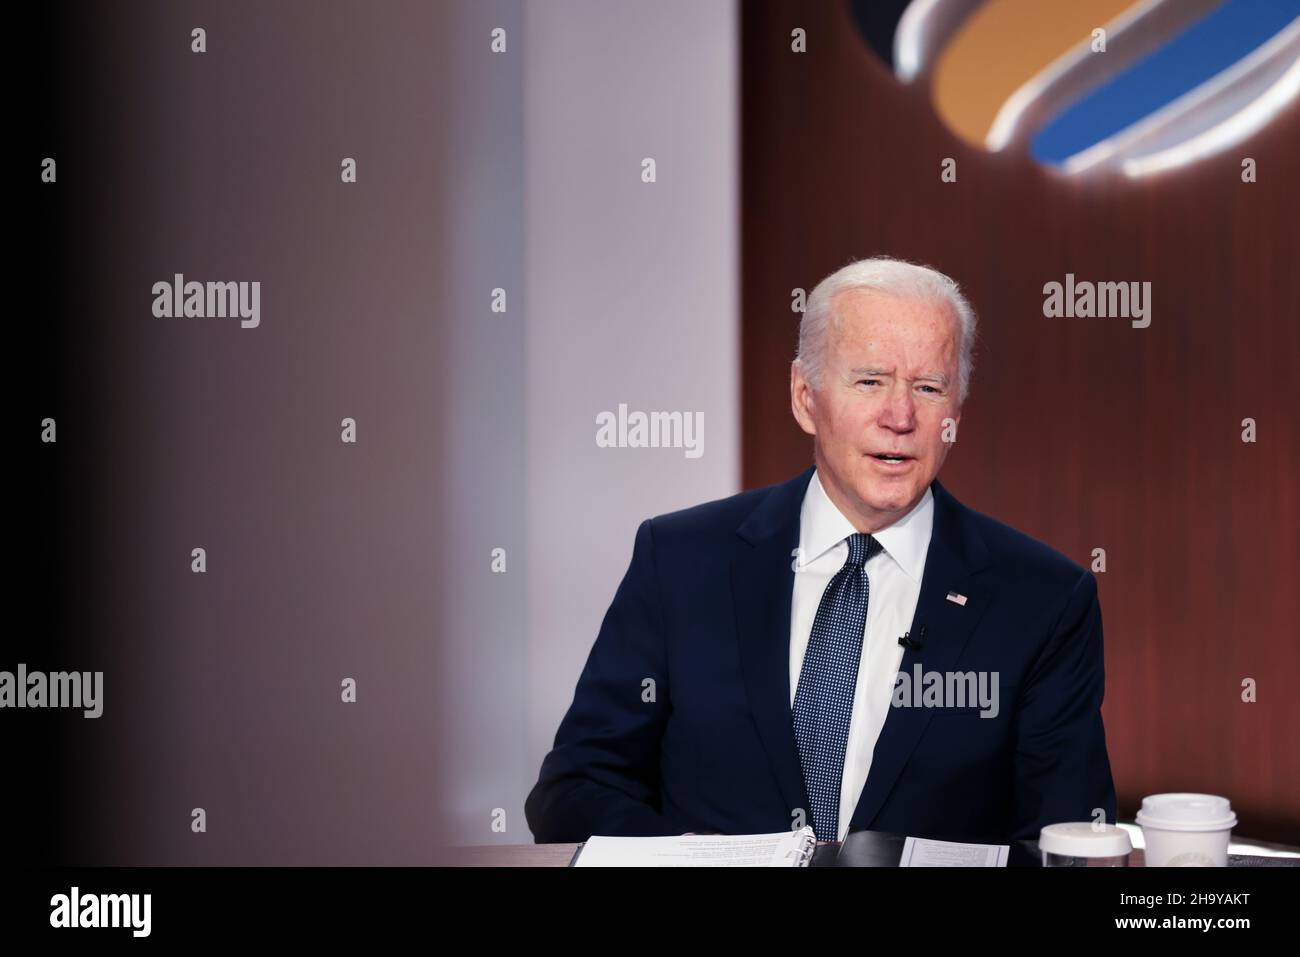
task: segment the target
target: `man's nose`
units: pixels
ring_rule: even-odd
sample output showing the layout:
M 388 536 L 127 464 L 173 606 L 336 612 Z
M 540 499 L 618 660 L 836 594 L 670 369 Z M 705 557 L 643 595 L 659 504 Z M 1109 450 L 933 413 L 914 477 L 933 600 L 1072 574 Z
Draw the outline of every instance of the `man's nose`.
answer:
M 879 421 L 882 427 L 901 432 L 910 431 L 915 428 L 915 404 L 910 388 L 899 384 L 889 394 L 881 410 Z

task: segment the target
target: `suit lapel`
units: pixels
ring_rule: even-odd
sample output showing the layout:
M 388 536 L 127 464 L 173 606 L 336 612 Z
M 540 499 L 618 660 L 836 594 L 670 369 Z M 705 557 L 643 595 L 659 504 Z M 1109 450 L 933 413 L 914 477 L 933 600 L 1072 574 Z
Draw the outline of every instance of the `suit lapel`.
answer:
M 783 797 L 791 809 L 809 807 L 797 753 L 790 708 L 789 647 L 794 554 L 799 542 L 799 519 L 803 497 L 814 470 L 810 468 L 797 478 L 775 487 L 737 530 L 731 565 L 731 588 L 743 680 L 755 723 Z
M 931 484 L 935 502 L 934 522 L 917 607 L 910 631 L 913 640 L 919 637 L 922 625 L 925 629 L 922 649 L 907 648 L 899 669 L 911 677 L 917 664 L 926 672 L 954 670 L 955 663 L 993 597 L 989 588 L 971 581 L 975 573 L 989 564 L 989 555 L 981 539 L 965 517 L 965 509 L 936 480 Z M 876 743 L 868 776 L 849 828 L 868 829 L 895 784 L 903 768 L 934 714 L 931 708 L 891 707 Z M 950 591 L 966 597 L 964 605 L 948 600 Z

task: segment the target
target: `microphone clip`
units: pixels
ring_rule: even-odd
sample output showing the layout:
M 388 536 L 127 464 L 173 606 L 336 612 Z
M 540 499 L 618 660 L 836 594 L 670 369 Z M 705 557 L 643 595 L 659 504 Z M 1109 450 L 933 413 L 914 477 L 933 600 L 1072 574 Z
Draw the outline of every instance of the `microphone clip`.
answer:
M 910 650 L 919 651 L 924 647 L 925 626 L 921 624 L 919 637 L 913 640 L 910 636 L 910 630 L 898 639 L 898 644 Z

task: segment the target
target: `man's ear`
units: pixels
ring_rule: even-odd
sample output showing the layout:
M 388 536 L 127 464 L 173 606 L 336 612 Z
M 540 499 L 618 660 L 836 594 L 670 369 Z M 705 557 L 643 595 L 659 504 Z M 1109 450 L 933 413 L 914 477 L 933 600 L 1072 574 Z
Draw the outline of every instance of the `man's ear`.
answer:
M 813 414 L 815 407 L 815 391 L 803 374 L 799 361 L 797 359 L 792 362 L 790 391 L 792 412 L 798 424 L 807 434 L 816 435 L 816 428 Z

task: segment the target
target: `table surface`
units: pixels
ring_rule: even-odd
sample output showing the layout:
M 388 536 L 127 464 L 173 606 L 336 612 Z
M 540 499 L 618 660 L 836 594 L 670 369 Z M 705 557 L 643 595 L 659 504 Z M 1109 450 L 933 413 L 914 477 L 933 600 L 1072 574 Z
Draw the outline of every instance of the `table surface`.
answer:
M 434 863 L 444 866 L 498 867 L 567 867 L 579 845 L 575 843 L 499 845 L 469 846 L 445 849 Z M 1300 866 L 1300 859 L 1238 855 L 1230 855 L 1230 866 Z M 1130 854 L 1129 865 L 1135 867 L 1145 866 L 1144 851 L 1136 847 Z M 835 846 L 839 842 L 819 842 L 819 847 L 829 845 Z
M 472 846 L 448 849 L 446 860 L 439 863 L 454 866 L 511 867 L 563 867 L 569 864 L 578 846 L 575 842 L 558 844 L 506 845 Z M 1134 848 L 1130 856 L 1130 866 L 1144 866 L 1143 850 Z M 832 842 L 819 842 L 820 847 Z

